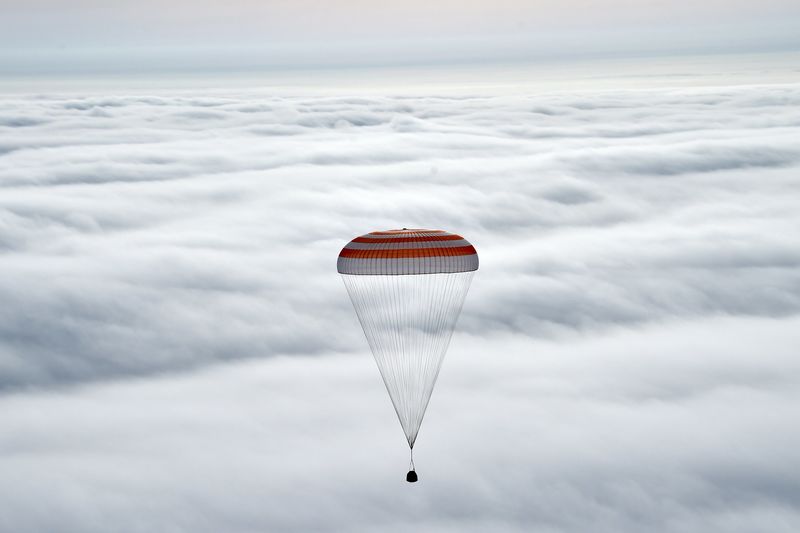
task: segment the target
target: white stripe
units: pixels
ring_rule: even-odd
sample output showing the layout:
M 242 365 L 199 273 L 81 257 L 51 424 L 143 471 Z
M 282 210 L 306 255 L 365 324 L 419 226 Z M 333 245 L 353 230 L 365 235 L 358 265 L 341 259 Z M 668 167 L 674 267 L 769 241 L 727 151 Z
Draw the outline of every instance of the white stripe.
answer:
M 394 243 L 364 243 L 350 242 L 344 247 L 347 249 L 370 250 L 387 250 L 410 249 L 435 248 L 445 248 L 469 246 L 471 244 L 463 238 L 459 240 L 443 241 L 425 241 Z
M 469 255 L 414 258 L 384 259 L 338 258 L 337 269 L 340 274 L 367 275 L 405 275 L 465 272 L 477 270 L 479 265 L 478 254 Z

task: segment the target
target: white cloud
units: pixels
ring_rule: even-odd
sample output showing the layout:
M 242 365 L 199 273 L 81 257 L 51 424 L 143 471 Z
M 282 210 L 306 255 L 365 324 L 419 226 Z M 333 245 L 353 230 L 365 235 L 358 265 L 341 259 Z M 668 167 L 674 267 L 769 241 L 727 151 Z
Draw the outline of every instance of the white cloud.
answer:
M 116 531 L 398 531 L 414 527 L 432 531 L 658 531 L 793 532 L 798 526 L 798 430 L 792 422 L 798 397 L 796 345 L 800 340 L 799 319 L 767 320 L 730 318 L 652 327 L 568 342 L 537 341 L 505 335 L 490 340 L 457 335 L 414 454 L 422 482 L 409 487 L 404 480 L 408 449 L 370 354 L 277 358 L 211 368 L 196 373 L 90 386 L 75 390 L 5 395 L 0 401 L 0 466 L 4 474 L 0 482 L 0 525 L 14 531 L 106 531 L 111 523 Z
M 0 452 L 0 529 L 99 531 L 114 523 L 123 531 L 388 530 L 417 526 L 439 531 L 795 531 L 798 525 L 797 434 L 790 422 L 797 399 L 797 315 L 800 310 L 800 220 L 796 174 L 800 160 L 800 85 L 775 85 L 494 96 L 283 97 L 264 91 L 137 95 L 5 97 L 0 101 Z M 406 449 L 334 265 L 337 252 L 351 237 L 375 228 L 434 226 L 462 233 L 477 246 L 482 262 L 420 439 L 422 483 L 408 491 L 401 478 Z
M 6 133 L 1 161 L 0 238 L 4 251 L 2 346 L 3 386 L 9 387 L 183 368 L 221 359 L 346 349 L 360 342 L 332 265 L 339 248 L 352 236 L 377 227 L 438 226 L 463 232 L 481 251 L 483 270 L 473 295 L 482 304 L 467 311 L 463 324 L 474 331 L 511 330 L 534 336 L 716 314 L 787 316 L 800 310 L 800 254 L 795 176 L 799 155 L 800 88 L 784 86 L 492 97 L 283 97 L 254 93 L 196 96 L 187 93 L 135 96 L 7 98 L 0 111 Z

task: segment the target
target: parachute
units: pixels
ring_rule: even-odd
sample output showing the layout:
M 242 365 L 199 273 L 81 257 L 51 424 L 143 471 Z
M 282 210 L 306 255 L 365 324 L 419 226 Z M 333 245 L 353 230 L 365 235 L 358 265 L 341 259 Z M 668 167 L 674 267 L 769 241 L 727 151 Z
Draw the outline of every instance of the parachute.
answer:
M 474 247 L 461 236 L 439 230 L 405 229 L 399 230 L 377 231 L 355 238 L 342 249 L 337 265 L 406 437 L 411 453 L 411 461 L 406 480 L 413 483 L 418 480 L 413 461 L 413 448 L 446 352 L 474 274 L 478 267 L 478 256 Z

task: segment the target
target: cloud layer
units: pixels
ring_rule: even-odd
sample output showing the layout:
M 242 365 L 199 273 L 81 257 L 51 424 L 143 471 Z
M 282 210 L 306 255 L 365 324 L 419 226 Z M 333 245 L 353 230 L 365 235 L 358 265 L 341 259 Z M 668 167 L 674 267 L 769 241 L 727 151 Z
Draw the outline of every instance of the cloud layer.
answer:
M 0 105 L 0 529 L 12 531 L 171 531 L 437 531 L 640 532 L 795 532 L 800 526 L 798 433 L 796 423 L 800 296 L 800 84 L 573 92 L 526 95 L 283 96 L 268 91 L 162 91 L 155 94 L 3 96 Z M 482 258 L 414 456 L 423 481 L 411 488 L 402 481 L 408 450 L 335 267 L 337 252 L 349 239 L 368 230 L 404 227 L 439 227 L 466 235 Z
M 106 532 L 163 531 L 405 531 L 412 527 L 428 531 L 577 532 L 658 532 L 793 533 L 800 525 L 798 428 L 793 422 L 798 400 L 796 349 L 800 336 L 799 319 L 762 320 L 731 318 L 630 330 L 582 342 L 543 342 L 511 337 L 501 342 L 457 335 L 414 452 L 421 482 L 411 487 L 404 480 L 409 450 L 370 356 L 287 357 L 207 369 L 195 374 L 90 386 L 67 392 L 7 395 L 0 399 L 0 494 L 0 528 L 11 531 Z
M 784 317 L 800 311 L 800 249 L 797 180 L 800 88 L 787 86 L 562 94 L 533 96 L 293 98 L 254 94 L 6 98 L 0 108 L 3 140 L 0 144 L 0 246 L 4 266 L 0 284 L 0 386 L 7 388 L 157 372 L 228 359 L 360 349 L 360 339 L 334 268 L 337 251 L 350 237 L 375 228 L 435 226 L 461 232 L 479 248 L 483 268 L 462 322 L 464 328 L 479 335 L 512 332 L 537 337 L 712 315 Z

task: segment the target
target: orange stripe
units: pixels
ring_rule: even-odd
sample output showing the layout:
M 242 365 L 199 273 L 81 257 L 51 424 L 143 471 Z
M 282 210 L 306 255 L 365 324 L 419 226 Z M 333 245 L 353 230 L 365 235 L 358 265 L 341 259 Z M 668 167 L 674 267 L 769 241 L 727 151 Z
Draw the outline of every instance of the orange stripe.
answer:
M 443 248 L 392 249 L 365 250 L 344 248 L 338 257 L 365 259 L 385 259 L 408 258 L 435 257 L 472 255 L 477 253 L 473 245 L 459 247 Z
M 453 234 L 449 234 L 447 235 L 439 235 L 424 237 L 408 237 L 386 238 L 357 237 L 350 242 L 373 244 L 396 243 L 421 242 L 432 241 L 442 241 L 463 240 L 463 237 Z

